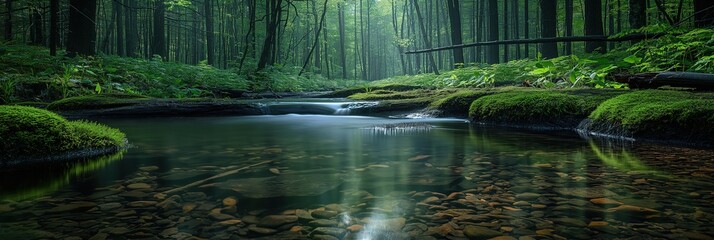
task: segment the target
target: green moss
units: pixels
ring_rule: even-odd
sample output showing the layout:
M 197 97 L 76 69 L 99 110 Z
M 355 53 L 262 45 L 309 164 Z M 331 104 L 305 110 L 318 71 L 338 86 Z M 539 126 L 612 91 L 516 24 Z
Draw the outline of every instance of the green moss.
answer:
M 512 91 L 528 91 L 533 89 L 528 88 L 512 87 L 498 87 L 500 88 L 477 89 L 459 89 L 455 92 L 437 100 L 430 104 L 428 108 L 440 111 L 443 116 L 453 116 L 464 117 L 468 116 L 469 109 L 473 101 L 481 97 L 493 94 Z
M 110 128 L 100 124 L 84 121 L 68 121 L 56 114 L 48 111 L 30 107 L 16 106 L 0 106 L 0 143 L 0 159 L 10 159 L 18 157 L 45 157 L 55 154 L 60 154 L 75 150 L 92 149 L 100 149 L 123 146 L 125 141 L 125 135 L 118 130 Z
M 564 91 L 529 90 L 531 91 L 524 91 L 500 93 L 482 97 L 474 101 L 471 106 L 469 112 L 470 118 L 474 121 L 502 125 L 527 126 L 561 128 L 574 128 L 581 120 L 585 119 L 596 106 L 607 97 L 582 95 L 568 94 Z
M 411 85 L 397 84 L 383 84 L 385 85 L 373 86 L 361 86 L 338 90 L 321 96 L 322 97 L 340 98 L 344 98 L 360 93 L 365 93 L 382 90 L 387 91 L 406 91 L 424 88 L 425 87 Z
M 402 99 L 406 99 L 421 98 L 425 96 L 433 95 L 438 94 L 442 94 L 443 90 L 441 91 L 432 90 L 424 89 L 417 89 L 413 90 L 401 91 L 387 90 L 381 89 L 363 93 L 357 93 L 352 95 L 347 98 L 357 100 L 383 100 Z
M 661 138 L 666 136 L 682 139 L 714 139 L 714 93 L 699 93 L 679 91 L 644 90 L 621 95 L 604 102 L 588 116 L 593 120 L 594 126 L 601 126 L 608 125 L 620 128 L 634 137 L 656 137 Z M 602 128 L 592 130 L 603 130 Z
M 67 98 L 56 101 L 47 106 L 48 109 L 53 110 L 69 110 L 92 109 L 100 109 L 135 105 L 141 100 L 145 100 L 149 99 L 141 95 L 123 94 L 105 94 L 103 95 L 92 95 L 76 97 Z

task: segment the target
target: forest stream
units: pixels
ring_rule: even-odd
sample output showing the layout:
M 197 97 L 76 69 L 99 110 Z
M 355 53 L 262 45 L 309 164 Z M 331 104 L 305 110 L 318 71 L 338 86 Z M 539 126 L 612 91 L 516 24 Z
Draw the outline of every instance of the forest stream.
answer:
M 346 115 L 345 103 L 285 103 L 267 105 L 275 115 L 227 117 L 94 119 L 125 132 L 132 147 L 118 154 L 68 166 L 24 172 L 4 172 L 0 184 L 0 237 L 30 239 L 38 238 L 61 239 L 189 238 L 232 239 L 254 238 L 275 239 L 485 239 L 508 236 L 500 239 L 614 239 L 710 239 L 714 234 L 714 182 L 714 150 L 627 142 L 606 142 L 583 138 L 572 132 L 536 132 L 473 125 L 462 119 L 434 118 L 387 118 Z

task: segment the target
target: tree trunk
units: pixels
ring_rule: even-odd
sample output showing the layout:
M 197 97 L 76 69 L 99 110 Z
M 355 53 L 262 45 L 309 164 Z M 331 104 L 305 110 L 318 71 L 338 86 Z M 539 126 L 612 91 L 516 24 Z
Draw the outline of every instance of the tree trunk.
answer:
M 315 50 L 315 49 L 319 43 L 319 36 L 323 26 L 326 13 L 327 9 L 328 0 L 325 0 L 323 7 L 323 12 L 321 17 L 319 23 L 315 37 L 314 42 L 310 51 L 306 59 L 305 63 L 304 63 L 300 72 L 298 75 L 299 76 L 303 74 L 309 62 L 310 58 Z
M 165 5 L 163 0 L 155 0 L 153 19 L 153 37 L 151 51 L 152 56 L 157 55 L 161 57 L 162 59 L 166 59 L 166 47 L 165 24 Z
M 270 10 L 271 13 L 269 19 L 266 19 L 267 24 L 266 35 L 258 64 L 257 70 L 261 70 L 266 67 L 269 61 L 270 56 L 273 49 L 274 41 L 274 36 L 278 27 L 280 19 L 278 19 L 278 13 L 282 7 L 282 0 L 270 0 L 272 7 Z
M 139 52 L 138 45 L 139 38 L 138 40 L 137 12 L 136 7 L 137 7 L 136 0 L 126 0 L 125 2 L 128 7 L 125 12 L 125 17 L 126 37 L 126 48 L 125 46 L 126 55 L 130 57 L 137 57 L 137 52 Z
M 340 60 L 340 64 L 342 68 L 342 79 L 347 79 L 346 53 L 345 50 L 345 19 L 343 3 L 338 3 L 338 18 L 339 24 L 338 22 L 339 34 L 339 48 Z
M 4 36 L 5 40 L 9 41 L 12 40 L 12 32 L 13 34 L 12 27 L 13 27 L 12 23 L 13 9 L 12 0 L 5 0 L 5 5 L 7 13 L 5 20 L 5 27 Z
M 50 0 L 50 45 L 49 43 L 50 51 L 50 56 L 56 56 L 57 50 L 59 43 L 59 0 Z
M 509 40 L 510 38 L 508 29 L 510 27 L 508 15 L 508 0 L 504 0 L 503 3 L 503 39 L 505 40 Z M 509 54 L 510 47 L 509 45 L 505 45 L 504 47 L 503 45 L 504 50 L 503 57 L 503 62 L 508 62 L 510 57 Z
M 529 0 L 524 0 L 523 3 L 523 10 L 524 8 L 523 15 L 523 38 L 527 39 L 531 37 L 530 34 L 531 25 L 529 23 L 530 19 L 528 15 L 529 15 L 530 10 L 528 6 L 528 1 L 531 1 Z M 526 44 L 524 45 L 523 46 L 523 57 L 528 58 L 530 57 L 530 45 Z
M 489 25 L 488 38 L 489 41 L 497 41 L 499 38 L 498 10 L 497 0 L 488 0 L 488 21 Z M 487 54 L 487 62 L 490 64 L 495 64 L 499 62 L 499 45 L 493 45 L 488 47 Z
M 418 20 L 419 27 L 422 34 L 422 37 L 424 41 L 427 48 L 431 48 L 431 43 L 429 39 L 428 38 L 426 29 L 424 25 L 422 16 L 418 5 L 417 0 L 412 0 Z M 440 75 L 434 59 L 433 55 L 429 52 L 428 56 L 431 66 L 433 70 L 436 75 Z
M 215 64 L 215 55 L 214 57 L 215 51 L 214 33 L 213 24 L 213 19 L 212 0 L 205 0 L 204 3 L 205 26 L 206 30 L 206 40 L 207 62 L 208 64 L 214 66 Z
M 714 26 L 714 1 L 710 0 L 694 0 L 695 22 L 695 27 L 707 27 Z
M 67 42 L 67 51 L 69 56 L 76 56 L 77 54 L 90 56 L 96 54 L 96 30 L 95 25 L 97 1 L 95 0 L 70 0 L 69 15 L 69 32 Z
M 556 27 L 557 23 L 557 4 L 556 0 L 540 0 L 541 24 L 541 38 L 551 38 L 556 37 L 557 33 Z M 545 43 L 541 44 L 541 49 L 542 57 L 548 59 L 554 58 L 558 57 L 557 43 L 553 42 L 554 43 Z
M 124 29 L 125 27 L 123 19 L 125 17 L 123 9 L 124 7 L 119 0 L 115 0 L 113 3 L 113 9 L 115 13 L 116 17 L 116 39 L 117 51 L 117 55 L 121 56 L 125 56 L 126 54 L 124 46 L 125 43 L 124 38 Z
M 571 36 L 573 36 L 573 0 L 565 0 L 565 35 L 566 37 Z M 566 41 L 565 46 L 565 54 L 567 55 L 571 55 L 572 53 L 572 43 Z
M 32 23 L 31 42 L 36 45 L 41 46 L 45 45 L 44 31 L 44 27 L 42 19 L 42 6 L 41 4 L 37 4 L 35 9 L 32 9 L 32 15 L 31 13 Z
M 451 37 L 452 45 L 457 45 L 462 44 L 462 39 L 461 18 L 459 0 L 448 0 L 447 2 L 449 11 L 449 15 L 451 30 Z M 463 66 L 464 62 L 464 55 L 462 49 L 455 49 L 452 51 L 454 63 L 457 68 Z
M 321 73 L 321 49 L 320 44 L 317 44 L 313 47 L 315 47 L 314 52 L 315 50 L 314 59 L 314 68 L 315 73 Z M 314 28 L 317 29 L 322 29 L 322 22 L 319 22 L 317 9 L 316 4 L 317 4 L 317 0 L 313 0 L 312 9 Z M 315 35 L 315 41 L 319 43 L 320 35 Z
M 646 0 L 629 0 L 629 21 L 631 29 L 638 29 L 645 26 L 647 24 L 646 7 Z M 706 0 L 704 1 L 708 2 L 711 0 Z
M 602 19 L 602 9 L 601 0 L 585 0 L 585 36 L 597 36 L 604 35 Z M 605 42 L 585 42 L 585 52 L 590 53 L 594 52 L 605 53 L 606 51 L 606 46 Z

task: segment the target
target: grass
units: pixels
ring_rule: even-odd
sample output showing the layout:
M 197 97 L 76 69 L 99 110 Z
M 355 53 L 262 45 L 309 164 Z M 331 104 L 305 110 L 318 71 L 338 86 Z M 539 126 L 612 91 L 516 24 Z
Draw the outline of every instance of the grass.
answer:
M 36 108 L 20 106 L 0 106 L 0 143 L 0 159 L 10 159 L 20 157 L 44 157 L 78 150 L 120 147 L 125 144 L 125 135 L 118 130 L 99 124 L 87 121 L 69 121 L 54 113 Z
M 616 128 L 620 131 L 635 137 L 663 137 L 668 137 L 678 135 L 682 138 L 714 140 L 714 99 L 714 93 L 700 93 L 681 91 L 643 90 L 618 96 L 604 102 L 588 116 L 593 122 L 592 128 L 605 127 Z M 596 129 L 601 131 L 605 129 Z

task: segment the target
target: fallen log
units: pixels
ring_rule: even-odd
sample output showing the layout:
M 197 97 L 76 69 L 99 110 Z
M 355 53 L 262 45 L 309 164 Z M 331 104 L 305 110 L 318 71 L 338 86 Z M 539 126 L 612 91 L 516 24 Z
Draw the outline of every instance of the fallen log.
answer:
M 714 90 L 714 74 L 699 73 L 693 72 L 655 72 L 651 73 L 643 73 L 631 75 L 621 74 L 615 75 L 614 78 L 617 82 L 628 84 L 631 89 L 652 89 L 664 86 L 687 88 L 694 88 L 698 90 Z
M 632 34 L 618 37 L 612 37 L 601 35 L 575 36 L 531 39 L 522 39 L 504 40 L 472 43 L 425 49 L 415 50 L 406 52 L 403 54 L 414 54 L 448 50 L 479 46 L 498 45 L 527 44 L 562 42 L 618 42 L 648 39 L 662 37 L 665 33 L 640 33 L 636 34 Z
M 165 191 L 160 193 L 156 195 L 166 196 L 172 193 L 178 192 L 189 188 L 201 185 L 209 181 L 231 175 L 247 169 L 261 165 L 267 164 L 273 162 L 269 160 L 234 169 L 227 171 L 202 180 L 196 181 L 192 183 L 180 187 Z M 160 199 L 163 197 L 156 197 Z

